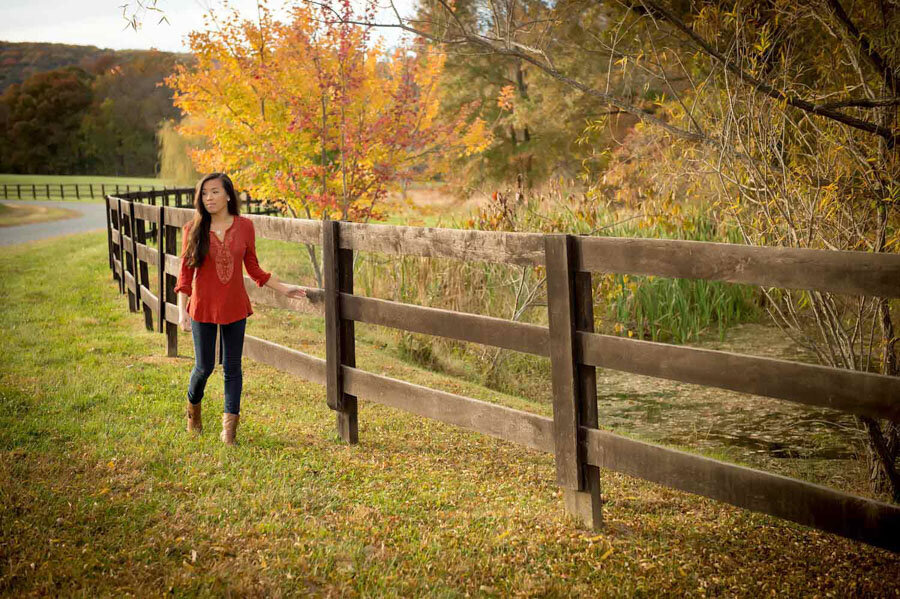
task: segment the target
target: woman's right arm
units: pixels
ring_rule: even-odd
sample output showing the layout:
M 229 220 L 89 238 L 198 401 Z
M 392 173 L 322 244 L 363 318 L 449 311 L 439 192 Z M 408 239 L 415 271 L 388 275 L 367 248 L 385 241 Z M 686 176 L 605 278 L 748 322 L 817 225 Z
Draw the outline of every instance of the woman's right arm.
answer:
M 189 330 L 191 325 L 191 315 L 188 313 L 187 308 L 188 296 L 183 293 L 178 293 L 178 324 L 185 330 Z M 186 321 L 188 328 L 184 329 L 185 325 Z
M 175 290 L 177 294 L 177 302 L 179 314 L 179 324 L 184 331 L 190 331 L 191 327 L 191 320 L 187 308 L 188 299 L 192 292 L 192 285 L 195 268 L 186 264 L 184 258 L 188 244 L 190 222 L 183 227 L 182 236 L 181 266 Z

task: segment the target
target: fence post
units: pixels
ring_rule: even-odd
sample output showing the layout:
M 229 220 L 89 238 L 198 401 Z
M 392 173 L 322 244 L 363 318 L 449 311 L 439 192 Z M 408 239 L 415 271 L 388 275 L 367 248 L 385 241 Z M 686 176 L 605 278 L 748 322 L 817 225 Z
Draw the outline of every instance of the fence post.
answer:
M 114 257 L 119 263 L 119 267 L 115 272 L 115 277 L 119 284 L 119 290 L 120 294 L 124 293 L 123 280 L 121 271 L 122 261 L 121 253 L 122 237 L 121 212 L 121 202 L 116 198 L 110 198 L 115 200 L 116 211 L 113 220 L 113 225 L 118 233 L 118 242 L 114 244 L 113 251 Z
M 134 203 L 133 200 L 127 202 L 129 207 L 128 224 L 129 237 L 131 238 L 131 259 L 127 265 L 135 284 L 135 291 L 129 290 L 129 308 L 131 312 L 139 312 L 139 283 L 137 271 L 137 260 L 135 242 L 135 232 L 133 207 Z
M 121 285 L 121 278 L 115 263 L 117 259 L 118 246 L 121 242 L 121 235 L 119 232 L 119 243 L 112 242 L 112 261 L 113 279 L 118 282 L 119 290 L 120 294 L 122 292 Z M 105 196 L 109 204 L 111 224 L 112 229 L 119 231 L 119 221 L 118 206 L 114 202 L 112 197 Z M 115 213 L 112 212 L 112 208 L 114 204 L 117 208 Z
M 78 184 L 76 182 L 75 187 L 75 191 L 76 199 L 80 199 L 79 188 Z
M 109 208 L 111 225 L 112 229 L 118 231 L 118 213 L 113 213 L 112 208 L 114 205 L 113 199 L 108 196 L 104 196 L 108 203 Z M 115 262 L 117 255 L 117 242 L 112 242 L 112 262 L 113 278 L 115 281 L 119 281 L 119 274 L 117 268 L 116 270 Z
M 17 195 L 18 199 L 21 199 L 21 184 L 17 184 Z
M 47 198 L 49 201 L 50 197 L 50 185 L 48 184 L 46 184 L 46 192 Z
M 177 357 L 178 336 L 177 323 L 173 323 L 166 319 L 167 357 Z M 177 232 L 175 227 L 165 223 L 164 230 L 164 250 L 166 255 L 177 255 L 177 241 L 176 236 Z M 165 299 L 167 303 L 171 303 L 177 305 L 178 302 L 175 287 L 177 283 L 177 277 L 164 270 L 165 286 Z
M 599 470 L 586 464 L 579 426 L 597 426 L 597 418 L 595 369 L 581 366 L 575 343 L 575 328 L 587 328 L 588 317 L 593 323 L 590 274 L 575 272 L 576 259 L 574 237 L 564 234 L 545 235 L 545 249 L 553 404 L 555 453 L 557 482 L 562 488 L 566 508 L 583 526 L 598 531 L 602 526 L 602 519 Z
M 108 197 L 104 196 L 108 239 L 108 247 L 109 263 L 110 269 L 114 272 L 113 250 L 112 235 L 111 236 L 112 229 L 112 225 L 110 211 L 110 203 Z
M 152 238 L 156 238 L 157 234 L 156 232 L 158 227 L 158 223 L 151 222 L 149 226 L 148 236 Z M 156 205 L 156 197 L 151 193 L 148 197 L 149 204 L 155 207 Z
M 164 206 L 159 206 L 158 211 L 158 219 L 156 233 L 158 264 L 157 262 L 158 274 L 158 281 L 157 296 L 159 299 L 158 305 L 159 305 L 157 329 L 158 332 L 163 332 L 166 312 L 165 281 L 165 264 L 164 241 L 163 231 L 165 230 L 165 210 Z
M 124 294 L 126 293 L 124 272 L 125 272 L 125 255 L 126 253 L 124 249 L 124 219 L 122 213 L 122 202 L 121 198 L 117 198 L 117 224 L 119 236 L 118 250 L 117 248 L 119 263 L 119 275 L 120 293 Z
M 570 500 L 575 504 L 569 509 L 575 513 L 584 514 L 584 524 L 598 531 L 602 525 L 602 501 L 600 468 L 585 463 L 585 456 L 580 456 L 583 466 L 584 483 L 585 493 L 578 492 L 569 494 Z M 579 426 L 590 428 L 599 428 L 597 393 L 596 367 L 584 364 L 576 348 L 574 355 L 577 361 L 576 371 L 579 388 Z M 591 272 L 579 271 L 575 273 L 575 294 L 576 310 L 575 327 L 576 331 L 594 332 L 593 294 L 592 277 Z
M 92 183 L 89 183 L 89 193 L 92 200 L 94 196 L 93 185 Z
M 355 445 L 358 441 L 358 412 L 357 397 L 343 393 L 342 365 L 355 366 L 355 346 L 354 321 L 341 318 L 340 292 L 353 293 L 353 251 L 339 248 L 340 221 L 326 220 L 322 223 L 323 237 L 323 256 L 325 299 L 326 359 L 326 397 L 327 405 L 336 412 L 337 431 L 342 440 Z
M 149 272 L 148 263 L 137 256 L 137 242 L 146 245 L 147 238 L 146 227 L 146 221 L 143 219 L 134 219 L 134 203 L 132 203 L 132 218 L 134 225 L 135 235 L 134 242 L 137 273 L 141 276 L 136 281 L 136 286 L 138 293 L 138 306 L 143 308 L 145 323 L 145 327 L 150 331 L 154 331 L 152 309 L 146 302 L 141 299 L 142 292 L 141 287 L 142 282 L 149 290 Z

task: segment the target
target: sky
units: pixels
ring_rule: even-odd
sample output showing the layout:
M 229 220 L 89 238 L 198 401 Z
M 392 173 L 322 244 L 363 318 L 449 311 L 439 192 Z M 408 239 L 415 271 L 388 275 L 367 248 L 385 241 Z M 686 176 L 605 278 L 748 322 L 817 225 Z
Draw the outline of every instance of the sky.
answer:
M 138 32 L 129 26 L 123 16 L 122 5 L 128 4 L 127 13 L 130 17 L 138 8 L 137 0 L 1 0 L 0 5 L 0 40 L 10 42 L 50 42 L 94 46 L 113 49 L 149 49 L 153 47 L 164 51 L 189 52 L 186 35 L 190 31 L 203 25 L 203 15 L 212 9 L 214 13 L 223 14 L 223 0 L 157 0 L 156 6 L 162 10 L 169 22 L 158 23 L 160 13 L 149 11 L 140 13 L 143 22 Z M 229 0 L 228 4 L 237 9 L 242 16 L 256 21 L 256 0 Z M 396 28 L 375 28 L 372 38 L 384 37 L 387 46 L 393 46 L 401 40 L 400 31 Z M 397 22 L 387 0 L 378 0 L 386 8 L 378 15 L 377 22 Z M 394 0 L 399 12 L 405 17 L 410 16 L 415 0 Z M 270 0 L 266 3 L 276 15 L 284 15 L 284 0 Z M 144 5 L 152 4 L 152 0 L 143 0 Z M 360 6 L 356 0 L 352 5 Z

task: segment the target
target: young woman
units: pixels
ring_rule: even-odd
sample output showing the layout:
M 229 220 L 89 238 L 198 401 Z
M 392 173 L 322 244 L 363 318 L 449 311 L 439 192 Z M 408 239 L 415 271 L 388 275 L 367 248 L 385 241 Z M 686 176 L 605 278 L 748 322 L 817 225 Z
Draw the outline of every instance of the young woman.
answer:
M 224 373 L 224 409 L 220 439 L 229 446 L 234 444 L 239 417 L 242 382 L 241 360 L 246 320 L 253 312 L 244 284 L 242 263 L 246 267 L 248 274 L 259 287 L 267 286 L 291 298 L 305 297 L 306 293 L 301 287 L 284 283 L 258 265 L 255 244 L 255 229 L 252 220 L 239 215 L 239 202 L 230 178 L 224 173 L 210 173 L 197 183 L 194 199 L 195 215 L 183 228 L 181 268 L 176 288 L 182 330 L 192 332 L 195 356 L 187 393 L 187 431 L 199 433 L 202 429 L 201 404 L 207 380 L 213 371 L 217 328 L 221 329 L 220 342 L 220 355 Z

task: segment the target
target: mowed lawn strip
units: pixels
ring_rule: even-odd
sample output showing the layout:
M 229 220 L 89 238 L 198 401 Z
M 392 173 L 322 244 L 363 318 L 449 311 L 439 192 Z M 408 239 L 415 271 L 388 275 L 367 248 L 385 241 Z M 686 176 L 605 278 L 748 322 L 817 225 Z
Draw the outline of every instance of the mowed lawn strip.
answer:
M 602 534 L 577 529 L 564 511 L 555 481 L 552 456 L 360 400 L 360 444 L 352 447 L 338 442 L 323 388 L 245 358 L 239 447 L 225 448 L 217 438 L 222 408 L 222 371 L 218 365 L 206 388 L 203 434 L 194 440 L 185 433 L 184 400 L 193 357 L 190 334 L 179 333 L 179 357 L 166 358 L 164 336 L 144 329 L 142 316 L 130 312 L 108 273 L 106 234 L 93 233 L 5 248 L 0 257 L 0 340 L 0 593 L 7 596 L 161 594 L 216 596 L 230 591 L 247 596 L 322 595 L 361 596 L 541 596 L 730 595 L 756 597 L 763 594 L 896 596 L 900 591 L 900 557 L 858 543 L 604 471 L 606 531 Z M 403 363 L 385 349 L 362 340 L 358 351 L 368 368 L 400 378 L 526 409 L 529 403 Z M 257 306 L 246 332 L 318 354 L 323 327 L 320 319 Z

